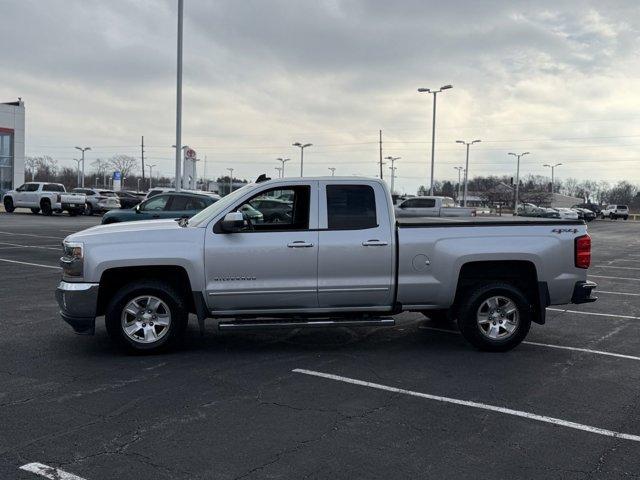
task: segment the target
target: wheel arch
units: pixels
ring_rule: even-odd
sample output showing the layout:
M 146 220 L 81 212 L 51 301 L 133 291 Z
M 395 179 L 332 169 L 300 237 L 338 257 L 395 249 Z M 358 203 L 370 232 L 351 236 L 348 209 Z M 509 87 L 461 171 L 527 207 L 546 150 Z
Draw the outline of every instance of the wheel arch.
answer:
M 104 315 L 109 301 L 118 290 L 125 285 L 140 280 L 159 280 L 167 283 L 180 292 L 190 313 L 196 313 L 196 308 L 190 282 L 188 273 L 184 267 L 176 265 L 154 265 L 150 266 L 116 267 L 105 270 L 100 277 L 97 308 L 97 316 Z
M 547 283 L 539 281 L 536 266 L 532 261 L 524 260 L 490 260 L 488 261 L 471 261 L 462 265 L 459 273 L 454 303 L 454 307 L 460 304 L 462 300 L 471 288 L 479 283 L 485 283 L 489 281 L 501 281 L 512 284 L 520 289 L 529 301 L 532 309 L 533 321 L 541 324 L 545 324 L 545 309 L 550 303 Z

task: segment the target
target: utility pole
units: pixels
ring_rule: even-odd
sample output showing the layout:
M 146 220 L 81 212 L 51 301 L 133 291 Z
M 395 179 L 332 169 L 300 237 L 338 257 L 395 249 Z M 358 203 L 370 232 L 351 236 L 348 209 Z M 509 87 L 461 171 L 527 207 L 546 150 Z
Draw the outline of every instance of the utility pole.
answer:
M 180 147 L 182 144 L 181 136 L 182 120 L 182 61 L 183 39 L 183 0 L 178 0 L 178 13 L 177 36 L 177 73 L 176 106 L 176 134 L 175 177 L 175 189 L 178 193 L 181 189 L 181 158 L 182 150 Z
M 288 158 L 277 158 L 277 160 L 281 162 L 281 168 L 280 172 L 281 176 L 280 178 L 284 178 L 285 176 L 285 163 L 291 160 Z
M 511 155 L 517 157 L 517 162 L 516 183 L 515 192 L 514 209 L 514 213 L 516 213 L 518 205 L 519 199 L 519 176 L 520 160 L 522 156 L 530 154 L 530 152 L 525 152 L 520 154 L 512 153 L 508 153 L 508 155 Z
M 445 90 L 453 88 L 452 85 L 445 85 L 436 90 L 432 90 L 428 88 L 419 88 L 417 93 L 429 93 L 433 94 L 433 102 L 432 125 L 432 131 L 431 154 L 431 165 L 430 192 L 430 196 L 433 196 L 434 184 L 435 145 L 435 136 L 436 114 L 436 104 L 437 94 Z
M 232 193 L 233 189 L 233 174 L 234 168 L 228 168 L 226 169 L 230 172 L 229 179 L 229 194 Z
M 394 186 L 395 172 L 396 168 L 394 165 L 395 161 L 400 159 L 402 157 L 396 157 L 388 156 L 384 158 L 390 161 L 391 162 L 391 166 L 389 167 L 391 171 L 391 179 L 390 190 L 392 196 L 394 193 Z
M 461 140 L 457 140 L 456 143 L 458 143 L 466 145 L 466 159 L 464 181 L 463 205 L 465 208 L 467 205 L 468 182 L 469 160 L 469 149 L 470 145 L 481 142 L 481 140 L 474 140 L 471 142 L 466 142 Z
M 141 154 L 142 174 L 142 181 L 143 187 L 145 184 L 145 173 L 144 154 L 144 136 L 142 136 L 141 139 Z M 139 188 L 138 186 L 138 190 L 139 192 Z
M 458 189 L 456 201 L 458 204 L 461 194 L 461 173 L 464 169 L 465 168 L 461 166 L 457 166 L 453 168 L 458 171 Z
M 335 172 L 336 168 L 334 167 L 328 167 L 328 168 L 331 172 L 331 173 L 332 178 L 335 174 Z
M 301 148 L 300 149 L 300 176 L 303 177 L 303 157 L 304 149 L 313 145 L 311 143 L 303 144 L 299 143 L 301 142 L 296 142 L 291 145 Z
M 82 185 L 79 184 L 81 183 L 80 178 L 80 164 L 82 161 L 82 159 L 77 159 L 75 158 L 72 160 L 76 161 L 77 165 L 77 186 L 78 188 Z
M 562 165 L 562 163 L 558 163 L 553 165 L 545 164 L 542 166 L 551 168 L 551 192 L 553 195 L 554 191 L 554 172 L 555 168 L 561 165 Z
M 379 159 L 380 179 L 383 179 L 383 165 L 382 140 L 382 130 L 379 130 Z
M 75 149 L 80 150 L 82 153 L 82 178 L 81 185 L 84 189 L 85 183 L 85 153 L 87 150 L 91 150 L 91 148 L 89 147 L 80 147 L 76 146 Z

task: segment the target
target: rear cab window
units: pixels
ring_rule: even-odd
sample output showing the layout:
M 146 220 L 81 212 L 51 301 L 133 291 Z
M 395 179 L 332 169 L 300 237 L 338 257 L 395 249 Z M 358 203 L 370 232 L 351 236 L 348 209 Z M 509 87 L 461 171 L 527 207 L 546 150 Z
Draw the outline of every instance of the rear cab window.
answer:
M 326 186 L 327 226 L 329 230 L 363 229 L 374 228 L 378 226 L 376 210 L 375 192 L 372 186 L 368 185 L 330 184 Z
M 63 185 L 55 184 L 44 184 L 42 190 L 42 191 L 47 192 L 65 192 L 64 186 Z

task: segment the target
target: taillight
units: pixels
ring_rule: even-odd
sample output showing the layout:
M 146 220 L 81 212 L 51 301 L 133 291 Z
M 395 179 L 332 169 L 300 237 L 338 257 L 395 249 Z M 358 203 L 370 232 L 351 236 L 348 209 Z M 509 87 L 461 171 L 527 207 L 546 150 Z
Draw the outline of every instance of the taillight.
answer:
M 577 268 L 581 268 L 585 269 L 589 268 L 591 260 L 591 239 L 588 234 L 579 237 L 575 239 L 575 265 Z

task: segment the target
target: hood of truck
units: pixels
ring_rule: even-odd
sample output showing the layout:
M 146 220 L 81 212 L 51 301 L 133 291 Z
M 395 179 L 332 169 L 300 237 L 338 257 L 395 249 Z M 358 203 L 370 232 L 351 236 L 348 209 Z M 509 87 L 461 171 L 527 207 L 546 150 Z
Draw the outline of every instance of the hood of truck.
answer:
M 140 238 L 148 239 L 150 236 L 159 234 L 161 232 L 175 232 L 178 230 L 185 230 L 186 228 L 180 226 L 176 220 L 172 219 L 166 219 L 164 220 L 155 220 L 123 222 L 105 225 L 98 225 L 75 233 L 66 237 L 65 241 L 80 241 L 80 242 L 117 237 L 126 236 L 133 242 Z

